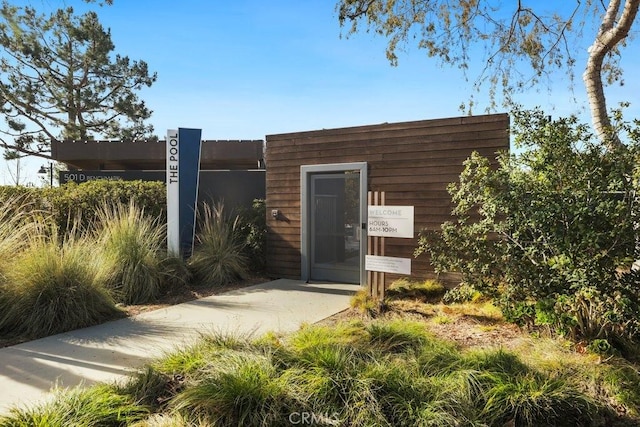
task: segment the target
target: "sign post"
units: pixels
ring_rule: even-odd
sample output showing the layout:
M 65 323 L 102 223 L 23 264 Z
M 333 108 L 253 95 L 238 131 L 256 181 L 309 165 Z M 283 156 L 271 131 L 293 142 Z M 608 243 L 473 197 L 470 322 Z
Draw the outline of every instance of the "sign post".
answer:
M 177 130 L 171 129 L 167 131 L 166 146 L 166 175 L 167 197 L 167 245 L 168 253 L 177 256 L 188 256 L 192 253 L 195 230 L 195 220 L 198 189 L 201 146 L 201 129 L 190 129 L 180 128 Z
M 385 257 L 385 238 L 414 238 L 414 206 L 393 206 L 385 205 L 385 193 L 370 192 L 368 209 L 367 230 L 370 242 L 368 253 L 365 258 L 365 268 L 368 272 L 369 295 L 383 301 L 385 293 L 385 273 L 411 275 L 411 258 Z M 377 203 L 380 197 L 380 204 Z

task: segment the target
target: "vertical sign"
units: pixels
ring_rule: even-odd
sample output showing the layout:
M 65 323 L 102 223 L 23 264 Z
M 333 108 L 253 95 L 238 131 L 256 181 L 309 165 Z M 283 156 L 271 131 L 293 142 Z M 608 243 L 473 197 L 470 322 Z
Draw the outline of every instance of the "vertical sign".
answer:
M 166 150 L 167 216 L 167 236 L 168 252 L 175 255 L 188 256 L 192 253 L 195 230 L 195 219 L 197 207 L 201 145 L 201 129 L 190 129 L 180 128 L 176 130 L 167 130 Z
M 178 130 L 168 130 L 166 140 L 166 177 L 167 199 L 167 248 L 169 254 L 177 256 L 180 254 L 180 231 L 179 215 L 180 211 L 179 182 L 179 134 Z
M 197 208 L 201 147 L 201 129 L 191 129 L 179 128 L 179 168 L 180 178 L 179 183 L 180 205 L 180 248 L 183 256 L 189 256 L 192 254 L 195 232 L 195 224 Z

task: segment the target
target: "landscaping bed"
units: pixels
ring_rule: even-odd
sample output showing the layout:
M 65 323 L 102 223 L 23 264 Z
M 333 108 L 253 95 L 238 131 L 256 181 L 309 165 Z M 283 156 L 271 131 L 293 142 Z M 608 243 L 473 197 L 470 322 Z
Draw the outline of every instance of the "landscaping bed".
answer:
M 488 301 L 444 304 L 433 299 L 395 294 L 381 306 L 364 305 L 362 295 L 354 297 L 354 307 L 314 325 L 305 325 L 292 335 L 267 334 L 259 337 L 218 334 L 206 336 L 198 343 L 168 355 L 146 366 L 126 383 L 59 392 L 54 401 L 31 409 L 15 409 L 0 425 L 41 425 L 44 419 L 51 425 L 93 425 L 178 426 L 297 425 L 304 417 L 318 425 L 364 426 L 469 425 L 498 426 L 629 426 L 640 425 L 640 377 L 637 363 L 618 357 L 595 354 L 570 341 L 545 334 L 543 330 L 526 331 L 504 321 L 499 310 Z

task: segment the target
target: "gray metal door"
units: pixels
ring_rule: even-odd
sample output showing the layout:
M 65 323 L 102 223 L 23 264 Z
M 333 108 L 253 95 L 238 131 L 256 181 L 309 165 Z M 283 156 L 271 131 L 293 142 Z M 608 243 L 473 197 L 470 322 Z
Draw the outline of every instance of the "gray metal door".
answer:
M 324 280 L 349 283 L 360 283 L 361 260 L 360 193 L 360 174 L 358 170 L 329 173 L 319 173 L 311 175 L 309 192 L 310 212 L 310 280 Z

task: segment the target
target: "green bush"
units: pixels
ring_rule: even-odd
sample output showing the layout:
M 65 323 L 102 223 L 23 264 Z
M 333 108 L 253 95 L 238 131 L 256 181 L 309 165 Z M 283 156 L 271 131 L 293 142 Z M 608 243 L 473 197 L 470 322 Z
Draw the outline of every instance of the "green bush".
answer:
M 152 217 L 162 217 L 162 222 L 166 222 L 166 190 L 164 184 L 160 182 L 96 180 L 79 184 L 69 183 L 57 188 L 43 189 L 43 197 L 49 205 L 56 224 L 60 230 L 66 230 L 70 218 L 78 217 L 84 226 L 88 226 L 97 219 L 100 211 L 105 203 L 120 203 L 125 205 L 134 200 L 138 206 L 143 206 L 147 214 Z
M 105 204 L 98 210 L 95 225 L 95 233 L 106 272 L 106 285 L 118 301 L 127 304 L 137 304 L 146 303 L 154 300 L 159 296 L 163 282 L 163 269 L 165 230 L 164 224 L 160 223 L 158 219 L 150 216 L 134 202 L 130 201 L 127 205 L 120 202 L 113 204 Z
M 469 302 L 476 301 L 482 298 L 482 294 L 473 287 L 473 285 L 464 282 L 451 289 L 447 290 L 442 298 L 442 302 L 446 304 L 466 303 Z
M 239 215 L 240 218 L 238 230 L 239 237 L 245 241 L 245 252 L 248 258 L 248 265 L 251 270 L 259 273 L 264 271 L 266 267 L 266 238 L 267 234 L 266 219 L 266 204 L 264 199 L 257 199 L 253 201 L 251 209 L 242 210 Z
M 196 234 L 194 251 L 188 262 L 189 267 L 195 280 L 202 285 L 209 285 L 222 286 L 246 276 L 248 269 L 248 260 L 244 250 L 246 245 L 239 232 L 240 220 L 239 215 L 232 219 L 227 217 L 224 212 L 223 204 L 217 204 L 212 207 L 205 204 L 199 212 L 199 229 Z
M 72 236 L 59 239 L 54 232 L 51 236 L 34 237 L 27 249 L 18 254 L 7 273 L 0 300 L 0 334 L 4 336 L 18 336 L 37 338 L 101 323 L 121 316 L 121 312 L 117 309 L 113 300 L 103 285 L 99 260 L 91 256 L 95 249 L 95 245 L 84 239 Z
M 282 410 L 288 399 L 287 384 L 279 378 L 279 373 L 269 357 L 254 355 L 228 355 L 223 366 L 211 371 L 209 376 L 191 387 L 178 394 L 174 401 L 177 410 L 188 410 L 190 416 L 202 416 L 214 425 L 243 426 L 265 426 L 276 425 L 287 419 Z
M 71 182 L 58 187 L 50 188 L 35 188 L 0 186 L 0 201 L 18 197 L 28 203 L 30 210 L 46 212 L 48 222 L 56 225 L 60 235 L 64 235 L 78 220 L 81 227 L 88 227 L 96 219 L 99 211 L 105 202 L 126 204 L 133 200 L 140 206 L 144 206 L 146 213 L 153 217 L 161 217 L 161 222 L 166 222 L 166 190 L 163 182 L 123 181 L 97 180 L 79 184 Z
M 423 231 L 416 254 L 427 252 L 438 271 L 456 271 L 462 273 L 464 280 L 483 292 L 499 298 L 506 317 L 524 324 L 542 323 L 578 338 L 612 338 L 619 341 L 639 340 L 640 336 L 640 282 L 638 274 L 630 269 L 633 260 L 640 257 L 635 247 L 640 238 L 636 225 L 640 221 L 638 203 L 640 132 L 627 126 L 629 142 L 615 149 L 605 149 L 575 117 L 554 120 L 537 110 L 532 112 L 514 112 L 515 143 L 524 150 L 512 155 L 500 154 L 498 166 L 475 153 L 467 160 L 459 182 L 448 187 L 455 205 L 453 212 L 455 220 L 444 223 L 439 231 Z

